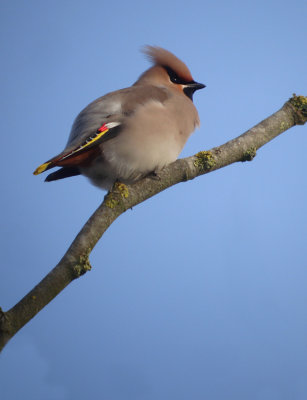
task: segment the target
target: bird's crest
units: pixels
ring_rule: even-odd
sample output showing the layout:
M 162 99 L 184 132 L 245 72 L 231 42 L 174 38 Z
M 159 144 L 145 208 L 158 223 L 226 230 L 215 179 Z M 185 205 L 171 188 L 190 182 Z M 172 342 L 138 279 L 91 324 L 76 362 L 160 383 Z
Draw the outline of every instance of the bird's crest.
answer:
M 184 62 L 183 62 L 170 52 L 160 47 L 147 45 L 142 48 L 142 52 L 146 55 L 153 64 L 158 65 L 169 68 L 175 72 L 179 77 L 188 82 L 193 81 L 193 79 L 190 71 Z

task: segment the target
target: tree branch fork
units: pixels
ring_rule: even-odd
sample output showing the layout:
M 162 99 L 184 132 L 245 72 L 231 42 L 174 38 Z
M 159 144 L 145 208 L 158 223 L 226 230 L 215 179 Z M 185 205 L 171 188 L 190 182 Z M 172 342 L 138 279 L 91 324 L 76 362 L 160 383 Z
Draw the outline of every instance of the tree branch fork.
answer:
M 147 177 L 129 186 L 116 182 L 112 189 L 104 198 L 103 202 L 85 224 L 59 263 L 49 272 L 45 278 L 14 306 L 5 313 L 0 307 L 0 351 L 11 338 L 43 308 L 53 299 L 70 283 L 75 279 L 85 274 L 91 267 L 89 260 L 89 255 L 98 241 L 114 220 L 127 210 L 166 189 L 178 183 L 187 181 L 237 162 L 251 161 L 255 156 L 258 149 L 291 127 L 305 124 L 307 120 L 307 97 L 294 95 L 278 111 L 238 137 L 220 146 L 207 151 L 201 151 L 193 156 L 178 160 L 167 166 L 160 172 L 158 177 Z

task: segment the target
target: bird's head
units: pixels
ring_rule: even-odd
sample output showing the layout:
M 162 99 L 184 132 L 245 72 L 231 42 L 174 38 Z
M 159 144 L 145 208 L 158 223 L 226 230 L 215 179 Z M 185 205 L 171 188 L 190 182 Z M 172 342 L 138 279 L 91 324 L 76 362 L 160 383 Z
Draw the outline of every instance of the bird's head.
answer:
M 143 73 L 135 84 L 150 84 L 167 86 L 168 88 L 182 92 L 192 100 L 194 92 L 205 87 L 205 85 L 194 81 L 190 71 L 184 62 L 183 62 L 172 53 L 160 47 L 150 46 L 145 46 L 142 50 L 153 64 L 153 66 Z

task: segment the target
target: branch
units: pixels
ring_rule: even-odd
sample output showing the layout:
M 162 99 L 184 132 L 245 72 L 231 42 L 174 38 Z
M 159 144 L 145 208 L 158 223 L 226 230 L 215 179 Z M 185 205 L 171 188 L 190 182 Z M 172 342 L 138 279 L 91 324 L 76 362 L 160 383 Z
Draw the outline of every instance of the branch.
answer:
M 207 151 L 202 151 L 193 156 L 184 159 L 180 159 L 164 168 L 159 174 L 159 180 L 148 176 L 132 185 L 127 186 L 117 182 L 109 193 L 105 197 L 103 202 L 86 223 L 56 267 L 32 290 L 12 308 L 4 313 L 0 307 L 0 351 L 9 340 L 44 307 L 53 299 L 71 282 L 91 269 L 89 261 L 89 256 L 94 247 L 104 233 L 114 220 L 127 210 L 177 183 L 187 181 L 199 176 L 224 167 L 235 162 L 244 161 L 251 161 L 255 156 L 257 150 L 283 132 L 296 125 L 303 125 L 307 120 L 307 97 L 294 95 L 291 99 L 285 103 L 281 109 L 240 136 L 220 146 Z

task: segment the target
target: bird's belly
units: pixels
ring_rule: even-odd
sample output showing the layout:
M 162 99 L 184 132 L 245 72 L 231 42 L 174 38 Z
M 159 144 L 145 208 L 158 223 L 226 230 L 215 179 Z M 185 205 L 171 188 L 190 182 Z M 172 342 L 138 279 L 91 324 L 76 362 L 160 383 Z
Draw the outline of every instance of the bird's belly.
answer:
M 174 139 L 176 138 L 165 133 L 164 135 L 153 135 L 148 134 L 146 137 L 142 137 L 138 142 L 134 136 L 127 135 L 119 141 L 114 140 L 106 145 L 103 152 L 105 160 L 106 160 L 110 167 L 121 180 L 135 180 L 140 178 L 151 172 L 162 169 L 166 165 L 176 160 L 182 148 L 179 142 Z
M 175 112 L 171 111 L 161 103 L 156 101 L 152 101 L 138 108 L 132 118 L 128 121 L 122 133 L 112 140 L 106 142 L 103 150 L 105 158 L 112 167 L 117 170 L 118 175 L 127 179 L 137 179 L 153 171 L 160 170 L 166 165 L 176 160 L 184 145 L 190 133 L 194 130 L 194 126 L 182 126 L 176 117 Z

